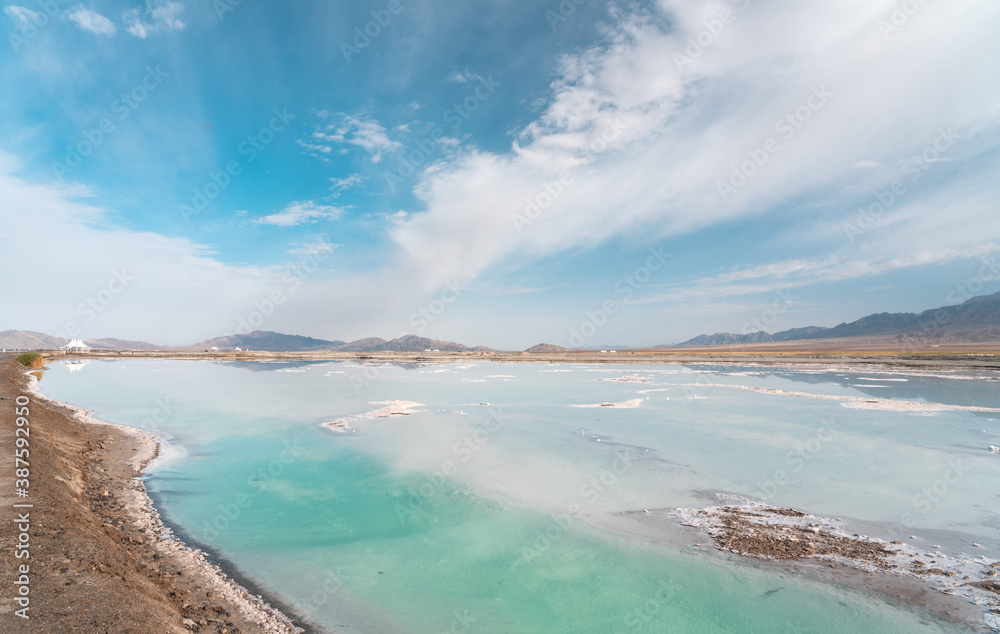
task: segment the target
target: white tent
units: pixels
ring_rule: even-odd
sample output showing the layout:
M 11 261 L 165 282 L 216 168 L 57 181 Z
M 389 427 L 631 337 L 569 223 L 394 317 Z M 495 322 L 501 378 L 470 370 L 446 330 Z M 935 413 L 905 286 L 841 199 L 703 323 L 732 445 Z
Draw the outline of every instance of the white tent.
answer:
M 87 352 L 92 349 L 81 340 L 77 339 L 72 339 L 69 343 L 62 347 L 62 351 L 69 353 Z

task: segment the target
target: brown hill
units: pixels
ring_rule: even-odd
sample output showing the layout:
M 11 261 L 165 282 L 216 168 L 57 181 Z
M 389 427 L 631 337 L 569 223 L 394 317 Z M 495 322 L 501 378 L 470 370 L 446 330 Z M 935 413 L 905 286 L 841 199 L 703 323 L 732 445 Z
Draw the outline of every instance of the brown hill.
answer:
M 532 353 L 541 353 L 564 352 L 572 351 L 574 349 L 563 346 L 554 344 L 540 343 L 525 350 L 525 352 Z
M 50 350 L 59 348 L 68 343 L 68 340 L 33 331 L 9 330 L 0 332 L 0 349 L 13 350 Z

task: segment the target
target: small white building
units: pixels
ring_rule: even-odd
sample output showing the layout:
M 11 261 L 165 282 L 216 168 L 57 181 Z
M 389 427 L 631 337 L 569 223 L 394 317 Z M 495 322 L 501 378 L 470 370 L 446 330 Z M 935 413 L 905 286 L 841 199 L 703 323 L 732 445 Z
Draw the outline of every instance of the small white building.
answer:
M 69 343 L 62 347 L 62 351 L 69 353 L 83 353 L 91 351 L 91 348 L 81 340 L 77 339 L 72 339 Z

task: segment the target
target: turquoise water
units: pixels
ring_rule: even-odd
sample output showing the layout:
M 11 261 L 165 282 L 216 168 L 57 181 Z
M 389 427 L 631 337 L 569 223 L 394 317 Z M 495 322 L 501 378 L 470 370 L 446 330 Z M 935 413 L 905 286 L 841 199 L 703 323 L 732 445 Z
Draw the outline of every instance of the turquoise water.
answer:
M 165 517 L 322 629 L 370 632 L 957 632 L 925 614 L 793 573 L 690 547 L 698 539 L 660 509 L 713 505 L 715 491 L 738 494 L 878 527 L 885 539 L 903 535 L 964 552 L 974 540 L 987 547 L 974 552 L 1000 558 L 1000 458 L 983 450 L 1000 442 L 999 414 L 953 411 L 931 415 L 843 408 L 838 402 L 751 392 L 705 384 L 731 384 L 819 394 L 861 396 L 1000 408 L 1000 384 L 991 377 L 898 375 L 832 368 L 811 372 L 704 366 L 602 366 L 481 363 L 401 367 L 342 363 L 245 365 L 170 361 L 118 361 L 54 366 L 40 384 L 46 395 L 93 410 L 103 420 L 149 429 L 165 440 L 164 458 L 152 465 L 147 481 Z M 374 411 L 394 400 L 422 403 L 408 416 L 353 420 L 347 434 L 328 430 L 319 423 Z M 577 407 L 642 399 L 634 408 Z M 957 464 L 959 474 L 943 490 L 932 488 Z M 643 377 L 643 384 L 601 380 L 630 376 Z

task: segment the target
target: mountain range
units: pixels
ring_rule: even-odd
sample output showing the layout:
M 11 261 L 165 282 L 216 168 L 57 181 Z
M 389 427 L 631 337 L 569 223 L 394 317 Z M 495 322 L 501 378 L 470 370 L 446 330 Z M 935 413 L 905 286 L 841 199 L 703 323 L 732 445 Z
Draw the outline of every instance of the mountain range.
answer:
M 192 345 L 169 347 L 143 342 L 114 339 L 89 339 L 84 342 L 92 348 L 100 350 L 158 350 L 173 351 L 218 349 L 223 351 L 237 349 L 272 352 L 340 351 L 345 352 L 422 352 L 429 350 L 452 352 L 490 352 L 490 347 L 470 347 L 457 343 L 409 335 L 388 341 L 377 337 L 361 339 L 350 343 L 336 340 L 332 341 L 265 331 L 254 331 L 249 333 L 213 338 Z M 56 350 L 67 344 L 70 340 L 37 332 L 8 330 L 0 332 L 0 349 L 11 350 Z
M 671 347 L 687 347 L 739 345 L 819 339 L 836 339 L 856 337 L 880 337 L 911 343 L 1000 341 L 1000 292 L 992 295 L 973 297 L 960 304 L 927 310 L 920 313 L 878 313 L 832 327 L 813 326 L 786 330 L 771 334 L 763 331 L 742 334 L 720 333 L 699 336 Z M 490 348 L 481 346 L 469 347 L 458 343 L 408 335 L 391 340 L 374 337 L 360 339 L 352 342 L 322 339 L 264 331 L 254 331 L 249 333 L 213 338 L 187 346 L 166 347 L 146 342 L 106 338 L 85 340 L 86 345 L 99 350 L 163 350 L 168 351 L 240 349 L 271 352 L 335 351 L 340 352 L 423 352 L 428 350 L 447 352 L 492 352 Z M 33 331 L 8 330 L 0 332 L 0 350 L 55 350 L 67 344 L 69 340 Z M 572 349 L 545 343 L 530 347 L 526 352 L 566 352 Z
M 310 351 L 365 352 L 423 352 L 429 350 L 452 352 L 490 352 L 490 348 L 480 346 L 470 347 L 457 343 L 426 338 L 413 335 L 406 335 L 389 341 L 376 337 L 365 338 L 350 343 L 337 340 L 330 341 L 294 335 L 263 331 L 255 331 L 250 333 L 210 339 L 196 344 L 189 348 L 204 350 L 216 347 L 222 350 L 240 348 L 261 351 L 287 351 L 291 352 Z
M 32 331 L 6 330 L 8 331 L 0 331 L 0 349 L 9 350 L 52 350 L 60 348 L 70 342 L 66 339 Z M 150 343 L 109 338 L 101 338 L 99 339 L 89 339 L 85 343 L 92 348 L 100 350 L 156 350 L 165 348 Z
M 744 334 L 718 333 L 711 335 L 701 335 L 677 345 L 676 347 L 731 345 L 793 341 L 811 339 L 836 339 L 852 337 L 889 337 L 901 341 L 936 341 L 971 342 L 1000 340 L 1000 292 L 992 295 L 973 297 L 960 304 L 927 310 L 920 313 L 881 313 L 869 315 L 850 323 L 843 323 L 831 328 L 813 326 L 782 331 L 771 334 L 761 331 Z

